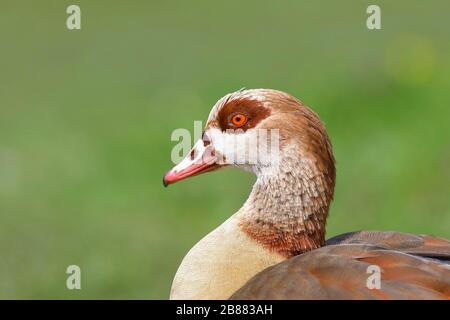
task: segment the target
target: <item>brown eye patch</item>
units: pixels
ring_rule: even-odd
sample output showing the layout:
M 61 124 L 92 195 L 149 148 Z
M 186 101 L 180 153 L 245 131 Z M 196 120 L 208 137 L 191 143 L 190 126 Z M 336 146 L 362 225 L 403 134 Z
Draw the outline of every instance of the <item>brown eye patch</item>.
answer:
M 270 109 L 264 107 L 260 101 L 246 98 L 235 99 L 226 103 L 219 112 L 217 119 L 222 131 L 229 129 L 240 129 L 244 131 L 251 128 L 254 128 L 257 124 L 270 115 Z

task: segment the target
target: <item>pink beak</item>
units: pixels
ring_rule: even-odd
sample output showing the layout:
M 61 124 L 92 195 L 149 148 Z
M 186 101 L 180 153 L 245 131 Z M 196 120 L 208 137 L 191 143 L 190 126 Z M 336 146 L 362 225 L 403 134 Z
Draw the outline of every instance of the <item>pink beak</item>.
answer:
M 201 174 L 207 172 L 215 170 L 221 166 L 217 162 L 218 159 L 215 154 L 214 150 L 211 145 L 205 146 L 205 142 L 201 139 L 196 142 L 193 148 L 190 152 L 183 160 L 164 175 L 163 179 L 163 183 L 166 188 L 169 185 L 187 178 Z

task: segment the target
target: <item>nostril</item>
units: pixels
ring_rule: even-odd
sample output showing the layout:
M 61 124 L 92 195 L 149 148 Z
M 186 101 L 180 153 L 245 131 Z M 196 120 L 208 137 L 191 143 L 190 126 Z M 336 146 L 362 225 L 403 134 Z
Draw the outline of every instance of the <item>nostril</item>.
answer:
M 202 135 L 202 140 L 205 148 L 206 147 L 209 145 L 210 145 L 211 142 L 208 135 L 207 136 L 206 132 L 203 132 Z
M 190 153 L 190 159 L 193 160 L 195 159 L 195 149 L 192 149 Z

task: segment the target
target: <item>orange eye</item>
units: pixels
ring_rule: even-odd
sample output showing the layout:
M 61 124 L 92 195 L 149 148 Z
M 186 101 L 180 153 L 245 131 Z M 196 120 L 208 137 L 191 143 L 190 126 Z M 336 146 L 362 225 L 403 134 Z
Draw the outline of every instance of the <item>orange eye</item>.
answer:
M 236 114 L 231 117 L 231 122 L 234 126 L 239 127 L 244 125 L 247 121 L 247 117 L 243 114 Z

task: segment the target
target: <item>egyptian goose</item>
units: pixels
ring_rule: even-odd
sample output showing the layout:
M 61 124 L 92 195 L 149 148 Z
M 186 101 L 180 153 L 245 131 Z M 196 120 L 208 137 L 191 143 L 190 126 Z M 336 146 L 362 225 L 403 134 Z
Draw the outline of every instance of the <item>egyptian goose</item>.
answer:
M 171 299 L 408 299 L 448 299 L 450 295 L 450 241 L 430 236 L 393 232 L 353 232 L 325 240 L 325 224 L 335 185 L 335 162 L 329 138 L 318 116 L 300 101 L 284 92 L 268 89 L 239 90 L 222 98 L 212 108 L 201 139 L 197 141 L 189 155 L 164 176 L 163 181 L 165 186 L 189 177 L 229 166 L 236 166 L 255 173 L 257 179 L 247 200 L 241 208 L 220 226 L 207 235 L 190 250 L 184 258 L 174 278 L 170 295 Z M 379 287 L 367 287 L 370 265 L 381 269 Z M 266 150 L 254 161 L 249 161 L 244 147 Z M 269 133 L 278 133 L 278 141 L 269 139 Z M 256 133 L 266 131 L 255 140 L 249 140 Z M 274 156 L 267 156 L 267 150 L 279 152 Z

